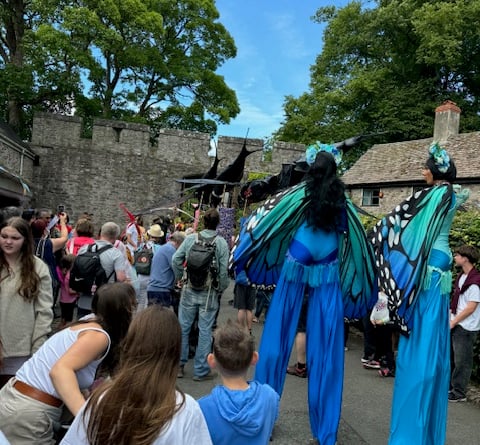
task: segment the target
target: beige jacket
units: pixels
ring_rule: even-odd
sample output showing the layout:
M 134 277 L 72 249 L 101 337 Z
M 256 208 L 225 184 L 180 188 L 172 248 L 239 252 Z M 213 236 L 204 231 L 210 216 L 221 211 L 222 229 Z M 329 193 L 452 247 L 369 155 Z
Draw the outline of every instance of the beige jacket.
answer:
M 2 271 L 0 279 L 0 337 L 2 344 L 4 357 L 18 357 L 31 355 L 43 344 L 51 330 L 51 326 L 53 319 L 53 304 L 52 283 L 48 267 L 41 259 L 35 257 L 35 269 L 40 278 L 40 292 L 35 302 L 26 302 L 18 292 L 20 280 L 20 269 L 16 268 L 9 276 L 6 270 Z

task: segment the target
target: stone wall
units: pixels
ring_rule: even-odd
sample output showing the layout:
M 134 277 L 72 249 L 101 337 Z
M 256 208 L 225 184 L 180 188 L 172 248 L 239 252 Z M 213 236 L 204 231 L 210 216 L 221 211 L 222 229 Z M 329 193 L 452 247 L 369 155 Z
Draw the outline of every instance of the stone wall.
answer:
M 40 166 L 34 168 L 35 206 L 54 209 L 62 203 L 74 221 L 84 210 L 93 213 L 97 225 L 110 219 L 124 224 L 125 216 L 118 204 L 123 203 L 133 211 L 173 203 L 181 196 L 181 185 L 175 179 L 203 175 L 209 168 L 214 159 L 207 156 L 210 140 L 209 134 L 169 129 L 161 129 L 156 146 L 151 146 L 149 129 L 146 125 L 104 120 L 95 120 L 91 138 L 82 138 L 82 122 L 79 118 L 38 112 L 34 118 L 31 147 L 40 157 Z M 272 162 L 263 161 L 263 139 L 247 139 L 248 151 L 261 150 L 247 157 L 244 178 L 251 172 L 279 173 L 283 163 L 290 163 L 302 154 L 304 147 L 300 144 L 277 143 L 273 149 Z M 219 137 L 218 143 L 219 173 L 233 162 L 242 148 L 245 138 Z
M 82 122 L 80 118 L 41 113 L 34 117 L 31 147 L 40 159 L 40 165 L 32 168 L 33 160 L 24 164 L 25 172 L 23 177 L 33 182 L 34 199 L 32 206 L 55 209 L 58 204 L 64 204 L 73 221 L 84 211 L 92 212 L 97 225 L 108 220 L 113 220 L 123 224 L 127 219 L 118 204 L 123 203 L 132 211 L 148 208 L 173 205 L 180 199 L 182 187 L 175 179 L 201 176 L 208 171 L 214 159 L 207 155 L 210 145 L 209 134 L 170 129 L 161 129 L 156 146 L 151 146 L 149 127 L 145 125 L 107 120 L 95 120 L 91 138 L 82 138 Z M 255 152 L 246 158 L 243 182 L 253 171 L 272 175 L 280 172 L 282 165 L 291 163 L 304 154 L 305 145 L 275 141 L 270 162 L 264 159 L 263 139 L 246 139 L 247 149 Z M 397 187 L 380 187 L 383 194 L 378 206 L 364 206 L 365 211 L 378 215 L 383 215 L 412 193 L 412 186 Z M 244 143 L 244 138 L 220 136 L 218 140 L 219 173 L 236 159 Z M 5 166 L 14 169 L 18 167 L 18 154 L 4 148 L 0 142 L 0 148 Z M 471 185 L 472 198 L 469 205 L 480 207 L 480 185 Z M 356 205 L 361 205 L 362 189 L 350 187 L 349 192 Z

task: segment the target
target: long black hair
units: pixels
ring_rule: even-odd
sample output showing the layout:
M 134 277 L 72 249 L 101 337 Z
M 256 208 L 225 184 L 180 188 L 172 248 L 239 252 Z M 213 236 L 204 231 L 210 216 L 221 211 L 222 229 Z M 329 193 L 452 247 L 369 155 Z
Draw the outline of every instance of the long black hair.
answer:
M 342 219 L 346 203 L 345 192 L 345 185 L 337 176 L 335 159 L 330 153 L 324 152 L 319 152 L 316 156 L 315 161 L 310 167 L 306 175 L 306 193 L 309 200 L 309 204 L 306 210 L 306 220 L 308 225 L 328 231 L 334 231 L 339 225 Z

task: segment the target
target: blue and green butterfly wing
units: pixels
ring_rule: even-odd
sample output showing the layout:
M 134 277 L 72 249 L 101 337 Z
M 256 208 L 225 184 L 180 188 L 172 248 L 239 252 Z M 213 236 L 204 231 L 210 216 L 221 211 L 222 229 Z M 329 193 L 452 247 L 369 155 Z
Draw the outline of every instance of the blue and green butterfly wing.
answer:
M 254 211 L 242 226 L 231 253 L 230 263 L 236 273 L 245 272 L 249 284 L 272 289 L 277 283 L 291 239 L 304 219 L 304 213 L 307 201 L 305 194 L 305 184 L 302 183 L 275 195 Z
M 434 242 L 439 233 L 444 220 L 453 203 L 453 191 L 450 185 L 424 189 L 417 192 L 400 204 L 374 227 L 372 241 L 374 249 L 378 271 L 379 287 L 383 289 L 387 296 L 392 321 L 400 326 L 402 332 L 408 334 L 412 328 L 412 315 L 418 293 L 422 287 L 422 281 L 427 276 L 428 259 Z
M 357 215 L 354 205 L 347 199 L 346 207 L 348 228 L 348 232 L 343 235 L 341 241 L 341 247 L 340 278 L 344 303 L 344 317 L 351 320 L 361 318 L 367 314 L 373 307 L 377 300 L 378 294 L 374 254 L 372 246 L 367 237 L 363 226 Z

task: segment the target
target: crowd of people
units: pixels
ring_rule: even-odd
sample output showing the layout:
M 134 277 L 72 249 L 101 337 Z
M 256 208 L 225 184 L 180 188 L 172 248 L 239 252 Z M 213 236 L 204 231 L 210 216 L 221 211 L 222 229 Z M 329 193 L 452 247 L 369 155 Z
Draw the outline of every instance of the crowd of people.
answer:
M 367 236 L 336 169 L 342 155 L 335 147 L 317 143 L 307 148 L 304 161 L 297 162 L 297 169 L 304 173 L 304 181 L 266 202 L 242 222 L 235 243 L 219 234 L 220 212 L 213 207 L 204 212 L 199 231 L 159 219 L 146 228 L 141 214 L 132 218 L 123 230 L 116 222 L 104 222 L 97 234 L 88 211 L 71 227 L 64 209 L 55 215 L 46 208 L 32 212 L 10 207 L 0 211 L 0 444 L 169 444 L 267 444 L 273 435 L 286 374 L 308 379 L 308 401 L 312 438 L 322 445 L 335 445 L 341 413 L 344 359 L 349 320 L 362 320 L 365 350 L 362 359 L 364 368 L 377 370 L 382 377 L 395 377 L 389 444 L 445 444 L 447 402 L 464 402 L 472 368 L 474 342 L 480 327 L 480 274 L 475 267 L 480 255 L 474 246 L 458 246 L 453 257 L 459 270 L 450 299 L 452 256 L 447 238 L 455 211 L 469 196 L 452 185 L 456 177 L 455 163 L 441 146 L 432 143 L 423 173 L 427 185 L 383 218 Z M 222 383 L 197 401 L 177 388 L 177 378 L 186 378 L 186 363 L 193 357 L 193 382 L 201 382 L 219 377 Z M 238 319 L 217 325 L 220 298 L 234 278 L 233 302 Z M 257 353 L 251 329 L 265 309 L 265 324 Z M 96 261 L 94 281 L 82 280 L 79 269 Z M 297 363 L 287 366 L 293 345 L 296 349 Z M 246 378 L 251 366 L 255 367 L 254 380 Z

